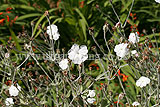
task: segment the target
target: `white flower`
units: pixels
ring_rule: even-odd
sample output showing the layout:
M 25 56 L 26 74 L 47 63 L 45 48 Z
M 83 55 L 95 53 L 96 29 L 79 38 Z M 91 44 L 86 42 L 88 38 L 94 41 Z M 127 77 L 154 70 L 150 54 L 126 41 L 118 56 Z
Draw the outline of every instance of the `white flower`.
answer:
M 140 105 L 140 103 L 135 101 L 135 102 L 132 103 L 132 106 L 136 106 Z
M 116 55 L 122 58 L 126 55 L 128 54 L 129 49 L 127 47 L 128 44 L 126 43 L 122 43 L 120 44 L 115 46 L 114 50 L 116 53 Z
M 79 45 L 75 44 L 71 47 L 71 48 L 68 53 L 68 58 L 71 59 L 74 64 L 80 64 L 85 61 L 88 57 L 88 53 L 87 55 L 88 51 L 88 50 L 86 46 L 84 45 L 83 45 L 79 47 Z
M 94 98 L 87 98 L 87 102 L 91 104 L 95 102 L 97 100 Z
M 52 24 L 53 25 L 47 26 L 47 33 L 51 35 L 52 32 L 53 34 L 58 32 L 58 27 L 56 25 Z
M 160 3 L 160 0 L 154 0 L 158 3 Z
M 9 87 L 9 92 L 10 96 L 17 96 L 19 92 L 19 91 L 15 86 L 11 85 L 10 89 Z
M 5 103 L 7 107 L 12 107 L 14 103 L 13 100 L 13 98 L 6 98 Z
M 59 62 L 59 66 L 60 66 L 62 70 L 64 70 L 68 68 L 68 60 L 67 59 L 63 59 L 63 60 Z
M 58 31 L 58 27 L 55 25 L 53 24 L 47 27 L 47 34 L 48 34 L 50 39 L 53 40 L 51 39 L 58 40 L 60 35 Z
M 146 85 L 150 83 L 150 79 L 147 77 L 142 76 L 142 77 L 139 78 L 136 82 L 136 86 L 141 87 L 141 88 L 146 86 Z
M 131 54 L 136 56 L 137 58 L 138 56 L 138 54 L 136 50 L 132 50 L 134 51 L 131 51 Z
M 87 97 L 94 97 L 96 95 L 95 90 L 89 90 L 89 95 L 88 93 Z
M 135 35 L 135 33 L 130 33 L 128 41 L 133 43 L 134 44 L 138 42 L 139 42 L 139 38 L 141 37 L 138 37 L 137 31 Z
M 83 46 L 80 46 L 80 48 L 78 52 L 79 53 L 83 55 L 86 55 L 88 52 L 88 50 L 86 46 L 85 45 L 81 45 Z

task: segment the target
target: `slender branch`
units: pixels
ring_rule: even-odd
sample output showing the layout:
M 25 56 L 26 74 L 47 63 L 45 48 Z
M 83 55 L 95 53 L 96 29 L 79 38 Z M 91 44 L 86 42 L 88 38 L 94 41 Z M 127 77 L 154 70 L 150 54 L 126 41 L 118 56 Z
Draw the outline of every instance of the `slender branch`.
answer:
M 134 3 L 135 0 L 132 0 L 132 3 L 127 17 L 124 24 L 123 26 L 122 24 L 122 28 L 124 28 L 126 26 L 127 22 L 128 19 L 132 10 Z

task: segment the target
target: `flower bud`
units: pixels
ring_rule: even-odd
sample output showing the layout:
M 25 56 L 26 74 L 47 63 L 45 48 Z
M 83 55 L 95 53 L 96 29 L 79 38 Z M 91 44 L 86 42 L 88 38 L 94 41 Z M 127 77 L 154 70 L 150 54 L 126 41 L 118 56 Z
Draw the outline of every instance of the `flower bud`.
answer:
M 62 70 L 63 75 L 66 76 L 67 76 L 68 72 L 69 71 L 64 70 L 63 72 Z
M 31 26 L 34 26 L 35 22 L 33 20 L 31 23 Z
M 80 83 L 78 84 L 82 84 L 82 78 L 79 78 L 78 82 Z
M 94 27 L 89 27 L 89 34 L 92 35 L 94 34 Z
M 96 8 L 99 8 L 99 6 L 100 5 L 96 4 Z
M 72 74 L 71 76 L 71 80 L 74 80 L 76 76 L 77 75 Z
M 45 13 L 45 16 L 49 16 L 49 11 L 45 11 L 44 15 Z

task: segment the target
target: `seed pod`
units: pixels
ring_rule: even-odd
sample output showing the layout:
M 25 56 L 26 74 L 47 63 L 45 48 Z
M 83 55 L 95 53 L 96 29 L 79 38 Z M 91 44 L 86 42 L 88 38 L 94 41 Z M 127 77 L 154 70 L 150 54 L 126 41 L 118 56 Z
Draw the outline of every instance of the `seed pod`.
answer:
M 39 79 L 38 80 L 37 78 L 33 80 L 37 83 L 39 83 Z
M 146 70 L 146 73 L 149 75 L 151 71 L 150 70 Z
M 91 50 L 95 51 L 96 50 L 96 46 L 92 46 L 91 49 Z
M 63 75 L 66 76 L 67 76 L 68 72 L 69 71 L 64 70 L 66 71 L 62 71 Z
M 76 76 L 77 75 L 72 74 L 71 76 L 71 80 L 74 80 Z
M 94 34 L 94 27 L 89 27 L 89 34 L 92 35 Z
M 79 84 L 82 84 L 82 78 L 79 78 L 78 82 L 79 80 Z
M 40 75 L 39 78 L 40 79 L 44 79 L 44 75 Z
M 62 52 L 65 53 L 65 48 L 62 48 Z
M 33 77 L 33 74 L 30 70 L 28 73 L 28 76 Z

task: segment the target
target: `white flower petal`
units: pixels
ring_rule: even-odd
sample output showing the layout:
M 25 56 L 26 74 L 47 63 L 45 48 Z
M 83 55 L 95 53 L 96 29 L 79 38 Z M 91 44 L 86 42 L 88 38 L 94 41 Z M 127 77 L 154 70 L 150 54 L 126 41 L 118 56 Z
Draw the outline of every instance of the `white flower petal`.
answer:
M 51 39 L 58 40 L 60 35 L 58 32 L 58 27 L 55 25 L 53 24 L 47 27 L 47 34 L 49 35 L 49 39 L 50 39 L 53 40 Z
M 63 59 L 59 64 L 59 66 L 60 66 L 62 70 L 64 70 L 68 68 L 68 60 L 67 59 Z
M 95 102 L 97 100 L 94 98 L 87 98 L 87 102 L 91 104 Z
M 74 64 L 81 64 L 83 62 L 82 59 L 82 55 L 81 54 L 77 54 L 73 57 L 75 58 L 72 60 Z
M 126 55 L 128 54 L 129 49 L 127 48 L 128 44 L 126 43 L 121 43 L 123 44 L 119 44 L 115 46 L 114 50 L 116 53 L 116 55 L 122 58 Z
M 81 46 L 80 47 L 80 48 L 78 52 L 79 54 L 86 55 L 88 52 L 87 46 L 83 45 Z
M 79 45 L 78 44 L 74 44 L 71 48 L 71 50 L 78 52 L 79 48 Z
M 141 84 L 142 83 L 138 80 L 137 79 L 136 86 L 138 86 L 138 88 Z
M 78 52 L 74 51 L 70 50 L 68 53 L 68 58 L 71 60 L 73 60 L 75 56 L 77 53 Z
M 52 24 L 53 25 L 47 26 L 47 32 L 50 32 L 51 34 L 51 30 L 53 34 L 54 33 L 58 32 L 58 27 L 56 25 Z
M 136 82 L 136 86 L 143 88 L 144 87 L 148 84 L 150 83 L 150 79 L 147 77 L 142 76 L 142 77 L 139 78 Z
M 132 106 L 136 106 L 140 105 L 140 103 L 135 101 L 135 102 L 132 103 Z
M 60 35 L 59 33 L 55 33 L 53 36 L 54 41 L 55 40 L 58 40 Z
M 87 55 L 83 55 L 81 61 L 82 59 L 82 63 L 83 62 L 88 59 L 88 55 L 86 54 Z
M 89 92 L 87 96 L 88 97 L 94 97 L 96 95 L 95 90 L 89 90 Z
M 13 100 L 13 98 L 6 98 L 5 103 L 7 107 L 12 107 L 14 103 Z
M 160 0 L 154 0 L 158 3 L 160 3 Z

